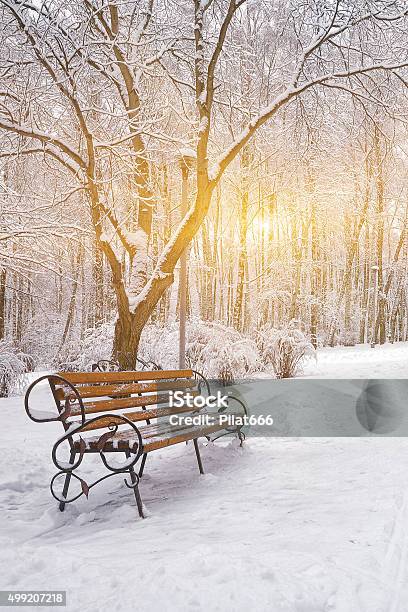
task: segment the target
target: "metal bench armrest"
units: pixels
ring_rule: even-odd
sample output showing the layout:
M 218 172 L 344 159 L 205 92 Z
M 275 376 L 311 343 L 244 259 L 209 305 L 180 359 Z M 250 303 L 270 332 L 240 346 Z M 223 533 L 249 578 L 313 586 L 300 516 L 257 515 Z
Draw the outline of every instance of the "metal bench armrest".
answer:
M 193 374 L 194 374 L 197 381 L 198 389 L 199 393 L 201 393 L 201 388 L 202 384 L 204 384 L 206 388 L 207 394 L 210 395 L 211 393 L 210 385 L 207 379 L 201 372 L 194 370 L 192 370 Z M 197 380 L 200 379 L 202 380 Z
M 69 415 L 69 405 L 77 401 L 81 411 L 81 424 L 84 424 L 86 420 L 86 416 L 83 401 L 78 391 L 74 385 L 64 378 L 56 374 L 48 374 L 36 379 L 28 388 L 25 395 L 25 399 L 24 403 L 26 412 L 31 420 L 38 423 L 59 421 L 64 422 Z M 66 408 L 54 417 L 36 417 L 30 409 L 29 401 L 30 395 L 36 385 L 47 379 L 52 389 L 56 380 L 69 388 L 72 394 L 66 397 Z
M 234 400 L 236 402 L 243 408 L 244 412 L 245 415 L 248 416 L 248 410 L 244 402 L 238 398 L 234 396 L 230 395 L 228 395 L 228 404 L 230 400 Z M 218 410 L 219 413 L 225 412 L 227 409 L 223 407 Z

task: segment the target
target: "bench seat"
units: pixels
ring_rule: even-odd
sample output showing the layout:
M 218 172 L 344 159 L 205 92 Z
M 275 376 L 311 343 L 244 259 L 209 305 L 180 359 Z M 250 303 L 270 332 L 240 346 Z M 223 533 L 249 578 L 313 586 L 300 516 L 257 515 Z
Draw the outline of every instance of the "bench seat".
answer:
M 141 434 L 143 443 L 143 453 L 148 453 L 152 451 L 179 443 L 210 435 L 219 431 L 225 430 L 225 424 L 216 423 L 209 425 L 197 425 L 173 426 L 168 423 L 140 426 L 138 428 Z M 125 429 L 115 433 L 104 445 L 104 452 L 113 452 L 117 451 L 134 453 L 138 452 L 138 438 L 132 429 Z M 99 452 L 98 443 L 99 445 L 100 435 L 83 438 L 88 451 Z M 74 445 L 74 449 L 80 453 L 80 442 L 78 439 Z M 230 413 L 228 415 L 241 416 L 239 413 Z

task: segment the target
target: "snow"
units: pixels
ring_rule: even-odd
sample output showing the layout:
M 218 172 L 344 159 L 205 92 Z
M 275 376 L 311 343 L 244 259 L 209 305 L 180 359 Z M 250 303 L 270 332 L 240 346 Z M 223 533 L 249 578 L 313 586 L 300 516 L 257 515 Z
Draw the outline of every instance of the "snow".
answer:
M 207 130 L 209 125 L 209 122 L 208 117 L 202 117 L 199 124 L 199 133 L 201 134 Z M 205 102 L 204 100 L 203 104 Z
M 127 241 L 130 245 L 136 249 L 146 249 L 146 234 L 143 230 L 139 229 L 136 231 L 132 232 L 122 229 Z
M 83 497 L 60 514 L 47 486 L 54 471 L 50 457 L 51 444 L 61 432 L 57 424 L 33 424 L 25 415 L 22 398 L 0 399 L 3 427 L 0 445 L 3 469 L 0 478 L 0 568 L 3 589 L 67 589 L 67 611 L 137 610 L 272 610 L 276 612 L 407 612 L 408 491 L 408 446 L 403 438 L 249 438 L 242 449 L 235 442 L 221 441 L 200 447 L 206 475 L 199 476 L 192 443 L 154 452 L 148 459 L 141 489 L 148 519 L 138 519 L 132 492 L 123 485 L 123 476 L 115 476 L 91 490 L 88 501 Z M 97 457 L 85 457 L 88 482 L 102 472 Z M 48 395 L 43 387 L 41 404 L 47 409 Z M 329 369 L 331 351 L 320 365 Z
M 408 342 L 399 342 L 394 344 L 389 343 L 373 348 L 367 344 L 362 344 L 351 347 L 339 347 L 317 349 L 317 361 L 311 360 L 304 366 L 304 376 L 308 378 L 407 378 L 408 370 Z
M 162 280 L 169 276 L 169 273 L 164 272 L 160 270 L 157 270 L 154 276 L 159 279 L 163 279 Z
M 181 148 L 179 152 L 181 157 L 187 159 L 191 158 L 192 160 L 196 159 L 197 155 L 195 150 L 193 148 L 189 147 L 183 147 L 185 148 Z
M 148 236 L 144 231 L 140 229 L 132 233 L 126 231 L 126 237 L 130 245 L 135 249 L 132 260 L 130 279 L 129 286 L 127 292 L 129 303 L 130 310 L 135 310 L 140 300 L 140 295 L 145 279 L 144 275 L 148 259 L 147 250 Z
M 46 411 L 37 410 L 29 412 L 34 419 L 46 421 L 47 420 L 54 420 L 58 417 L 58 413 L 55 409 L 52 413 L 51 411 Z

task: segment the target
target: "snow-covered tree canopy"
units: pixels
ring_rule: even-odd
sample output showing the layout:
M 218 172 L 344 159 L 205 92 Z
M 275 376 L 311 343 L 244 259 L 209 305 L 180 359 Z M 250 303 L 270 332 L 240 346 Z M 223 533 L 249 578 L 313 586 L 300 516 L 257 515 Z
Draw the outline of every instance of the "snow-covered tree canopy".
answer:
M 190 310 L 204 319 L 218 319 L 246 333 L 270 321 L 275 327 L 297 319 L 314 343 L 370 339 L 370 328 L 383 340 L 388 333 L 398 339 L 404 336 L 406 265 L 406 129 L 408 45 L 408 9 L 404 1 L 310 0 L 305 2 L 248 0 L 26 1 L 0 0 L 0 22 L 2 43 L 0 97 L 1 179 L 0 290 L 2 333 L 20 341 L 45 316 L 52 320 L 54 352 L 83 336 L 86 329 L 116 316 L 113 350 L 122 367 L 133 367 L 142 329 L 149 320 L 166 321 L 177 313 L 173 294 L 169 291 L 180 255 L 190 244 Z M 190 207 L 185 217 L 180 219 L 181 172 L 187 157 L 192 165 L 189 175 Z

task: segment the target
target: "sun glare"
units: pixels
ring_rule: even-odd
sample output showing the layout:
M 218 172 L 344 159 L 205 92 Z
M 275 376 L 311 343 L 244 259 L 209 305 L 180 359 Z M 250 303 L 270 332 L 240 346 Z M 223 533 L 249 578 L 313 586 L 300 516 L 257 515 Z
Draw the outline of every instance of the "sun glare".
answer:
M 252 223 L 252 232 L 254 236 L 257 236 L 268 233 L 270 228 L 270 223 L 269 219 L 263 219 L 260 217 L 255 217 Z

